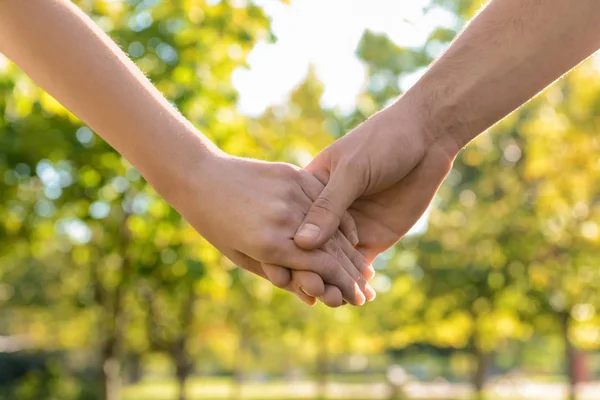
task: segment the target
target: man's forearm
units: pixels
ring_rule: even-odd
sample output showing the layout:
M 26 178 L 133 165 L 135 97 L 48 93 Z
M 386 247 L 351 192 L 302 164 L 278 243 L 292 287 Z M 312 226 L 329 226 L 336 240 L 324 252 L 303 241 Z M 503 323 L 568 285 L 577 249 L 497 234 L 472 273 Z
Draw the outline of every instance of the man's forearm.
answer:
M 211 143 L 203 137 L 199 137 L 196 131 L 166 100 L 135 65 L 87 16 L 67 0 L 38 0 L 16 1 L 0 1 L 0 51 L 14 61 L 37 83 L 84 121 L 121 153 L 156 187 L 168 197 L 173 183 L 186 168 L 214 150 Z
M 492 0 L 453 42 L 449 48 L 430 68 L 422 78 L 406 95 L 406 101 L 418 107 L 430 139 L 436 140 L 442 137 L 450 137 L 461 147 L 521 105 L 558 78 L 600 48 L 600 0 Z M 404 107 L 401 99 L 396 106 Z

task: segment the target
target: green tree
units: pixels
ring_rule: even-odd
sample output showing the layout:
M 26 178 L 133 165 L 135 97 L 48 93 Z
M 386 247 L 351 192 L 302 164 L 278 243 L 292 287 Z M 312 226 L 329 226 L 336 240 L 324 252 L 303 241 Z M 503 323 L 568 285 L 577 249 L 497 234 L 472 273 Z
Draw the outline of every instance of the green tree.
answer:
M 164 217 L 158 233 L 182 229 L 181 219 L 169 211 L 137 174 L 119 155 L 49 96 L 37 89 L 33 83 L 12 65 L 8 64 L 1 72 L 2 122 L 0 126 L 3 153 L 0 165 L 2 174 L 2 213 L 6 215 L 1 233 L 3 238 L 2 257 L 12 261 L 2 265 L 2 272 L 24 270 L 33 275 L 38 269 L 29 268 L 29 260 L 48 265 L 61 264 L 56 274 L 73 273 L 72 277 L 49 287 L 43 293 L 51 293 L 75 286 L 80 290 L 65 291 L 61 302 L 86 305 L 86 314 L 92 313 L 98 334 L 90 339 L 97 349 L 105 399 L 118 399 L 121 363 L 127 345 L 142 348 L 147 338 L 143 335 L 126 335 L 130 327 L 127 323 L 139 317 L 134 294 L 137 281 L 161 266 L 157 261 L 175 247 L 191 259 L 181 261 L 184 266 L 210 264 L 218 266 L 214 260 L 206 261 L 187 248 L 195 245 L 198 240 L 163 239 L 163 244 L 152 234 L 158 217 Z M 231 75 L 235 68 L 244 65 L 246 56 L 257 40 L 270 38 L 269 24 L 261 9 L 252 4 L 240 8 L 228 2 L 212 5 L 202 2 L 99 2 L 79 1 L 79 5 L 127 52 L 174 104 L 223 148 L 233 152 L 247 140 L 243 119 L 235 114 L 236 93 L 231 84 Z M 14 292 L 13 283 L 24 291 L 33 291 L 32 278 L 23 283 L 17 274 L 6 289 Z M 36 275 L 41 285 L 57 279 L 47 269 L 43 275 Z M 46 297 L 48 314 L 53 309 L 57 299 Z M 2 330 L 19 329 L 8 320 Z M 33 317 L 41 311 L 25 304 Z M 192 281 L 187 291 L 192 297 L 194 285 Z M 63 308 L 66 318 L 74 316 Z M 173 299 L 179 299 L 179 294 L 172 291 Z M 11 241 L 22 246 L 9 246 Z M 188 296 L 184 304 L 192 303 Z M 15 296 L 12 303 L 23 297 Z

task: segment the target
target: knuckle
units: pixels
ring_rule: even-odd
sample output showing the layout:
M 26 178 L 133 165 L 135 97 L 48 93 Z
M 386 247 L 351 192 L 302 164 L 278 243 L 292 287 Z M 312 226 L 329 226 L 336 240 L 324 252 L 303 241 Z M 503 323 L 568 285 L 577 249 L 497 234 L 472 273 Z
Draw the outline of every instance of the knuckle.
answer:
M 363 264 L 359 258 L 353 257 L 348 259 L 351 261 L 352 265 L 349 269 L 350 269 L 349 273 L 352 278 L 358 284 L 361 289 L 366 286 L 367 282 L 362 272 L 363 268 Z
M 324 258 L 323 262 L 320 268 L 322 272 L 319 274 L 329 281 L 335 281 L 337 275 L 339 275 L 339 266 L 336 260 L 333 256 L 329 255 Z
M 299 184 L 301 189 L 305 195 L 309 200 L 314 202 L 319 196 L 325 186 L 318 178 L 307 171 L 301 170 L 299 173 Z
M 279 253 L 280 249 L 278 238 L 273 235 L 269 234 L 262 234 L 257 236 L 252 240 L 251 245 L 259 258 L 261 258 L 261 261 L 267 261 L 276 259 Z
M 363 290 L 366 288 L 367 282 L 367 281 L 361 273 L 357 270 L 356 269 L 354 273 L 353 273 L 355 281 L 356 281 L 360 289 Z
M 269 214 L 275 224 L 280 225 L 284 225 L 290 222 L 292 216 L 292 212 L 291 208 L 288 203 L 283 201 L 275 203 L 269 207 Z
M 368 265 L 367 264 L 366 260 L 359 251 L 354 250 L 353 252 L 352 250 L 350 257 L 349 257 L 354 266 L 358 268 L 361 271 L 366 269 Z
M 300 176 L 297 170 L 293 165 L 284 163 L 276 163 L 274 167 L 276 168 L 276 171 L 279 177 L 290 181 L 296 181 L 299 177 Z
M 335 240 L 335 236 L 331 238 L 322 246 L 323 250 L 330 255 L 337 258 L 338 252 L 337 254 L 338 248 L 339 247 L 337 244 Z
M 289 286 L 290 282 L 290 275 L 288 271 L 281 267 L 278 267 L 272 271 L 270 279 L 271 283 L 277 287 L 282 288 L 280 289 L 285 289 Z
M 285 184 L 281 189 L 281 198 L 288 202 L 298 198 L 301 191 L 299 185 L 291 183 L 292 182 L 286 182 L 286 186 Z
M 346 274 L 342 267 L 334 261 L 330 261 L 330 265 L 326 265 L 326 269 L 329 275 L 329 282 L 333 285 L 337 286 L 352 305 L 358 303 L 354 288 L 355 284 L 352 280 L 350 276 Z
M 313 204 L 312 209 L 321 215 L 329 215 L 335 218 L 338 223 L 341 221 L 340 216 L 336 214 L 336 209 L 335 205 L 332 201 L 325 197 L 319 197 Z
M 349 265 L 346 271 L 352 280 L 354 281 L 353 284 L 355 283 L 359 285 L 360 286 L 365 285 L 366 281 L 358 269 L 353 266 L 351 268 Z
M 272 278 L 271 283 L 278 288 L 283 289 L 287 289 L 289 285 L 289 280 L 281 280 L 273 279 Z

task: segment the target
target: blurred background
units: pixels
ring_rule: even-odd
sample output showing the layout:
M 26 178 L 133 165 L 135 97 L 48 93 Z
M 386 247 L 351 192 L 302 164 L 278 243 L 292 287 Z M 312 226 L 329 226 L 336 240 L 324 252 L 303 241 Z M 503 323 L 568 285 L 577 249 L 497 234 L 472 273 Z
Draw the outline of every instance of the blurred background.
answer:
M 600 57 L 592 58 L 464 149 L 426 216 L 402 242 L 375 261 L 377 301 L 360 308 L 308 308 L 289 294 L 236 268 L 183 222 L 124 159 L 0 55 L 0 399 L 162 400 L 173 399 L 484 399 L 600 399 L 600 266 L 600 175 Z M 482 3 L 468 0 L 174 0 L 80 1 L 75 1 L 129 54 L 166 96 L 205 134 L 231 154 L 305 165 L 319 151 L 408 89 Z

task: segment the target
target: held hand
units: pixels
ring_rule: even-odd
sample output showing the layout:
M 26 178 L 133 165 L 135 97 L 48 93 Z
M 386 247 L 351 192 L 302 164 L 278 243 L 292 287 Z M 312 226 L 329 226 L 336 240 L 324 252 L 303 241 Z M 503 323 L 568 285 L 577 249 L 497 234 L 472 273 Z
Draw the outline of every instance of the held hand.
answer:
M 416 128 L 411 116 L 404 117 L 402 113 L 392 109 L 393 106 L 376 115 L 333 144 L 317 156 L 306 169 L 327 185 L 311 207 L 295 237 L 296 244 L 304 248 L 314 248 L 320 246 L 330 238 L 344 220 L 345 212 L 355 200 L 362 196 L 376 194 L 393 186 L 409 173 L 421 160 L 425 154 L 426 138 Z
M 395 109 L 406 105 L 398 104 L 381 112 L 319 154 L 306 169 L 327 186 L 312 206 L 295 238 L 295 242 L 302 248 L 309 249 L 319 246 L 336 228 L 347 208 L 356 223 L 359 239 L 359 248 L 369 263 L 380 253 L 394 244 L 410 229 L 427 208 L 439 186 L 451 168 L 453 160 L 459 149 L 455 142 L 442 140 L 433 141 L 417 124 L 414 114 Z M 307 233 L 318 231 L 318 235 L 307 234 L 306 224 L 310 225 Z
M 242 267 L 263 277 L 267 277 L 263 265 L 269 271 L 274 284 L 292 291 L 307 303 L 312 303 L 311 296 L 320 297 L 328 291 L 323 283 L 337 287 L 346 301 L 354 305 L 360 305 L 375 296 L 365 280 L 372 276 L 372 269 L 362 256 L 340 232 L 317 249 L 309 251 L 297 247 L 293 240 L 294 233 L 312 203 L 310 194 L 320 193 L 322 185 L 308 173 L 291 165 L 280 163 L 270 163 L 232 157 L 217 152 L 217 155 L 204 159 L 198 167 L 199 174 L 189 173 L 185 186 L 187 191 L 178 194 L 172 202 L 185 218 L 208 240 L 226 256 Z M 299 273 L 292 283 L 287 272 L 270 266 L 283 266 Z M 317 279 L 308 272 L 315 272 L 322 280 Z M 301 289 L 310 295 L 306 296 Z
M 407 233 L 427 209 L 439 187 L 451 169 L 453 160 L 444 149 L 438 146 L 432 146 L 426 152 L 425 156 L 407 176 L 391 187 L 379 193 L 360 197 L 351 206 L 349 211 L 356 223 L 359 236 L 359 243 L 357 247 L 370 263 L 379 254 L 391 247 Z
M 291 271 L 286 268 L 269 264 L 262 263 L 262 268 L 270 281 L 274 283 L 278 282 L 277 286 L 281 287 L 294 293 L 303 301 L 311 306 L 316 303 L 316 297 L 329 307 L 338 307 L 346 303 L 339 289 L 332 285 L 324 284 L 321 278 L 316 273 L 305 271 Z M 308 176 L 307 181 L 311 183 L 306 185 L 303 190 L 312 202 L 318 198 L 325 185 L 312 176 Z M 342 231 L 356 235 L 356 227 L 353 219 L 347 212 L 341 227 Z M 333 240 L 337 241 L 344 244 L 348 241 L 339 229 L 334 235 Z M 375 292 L 368 288 L 369 292 L 366 299 L 371 302 L 375 297 Z M 364 277 L 368 279 L 373 278 L 373 270 L 369 269 L 368 275 Z M 355 235 L 351 243 L 356 245 L 359 239 Z M 329 246 L 327 242 L 325 246 Z

